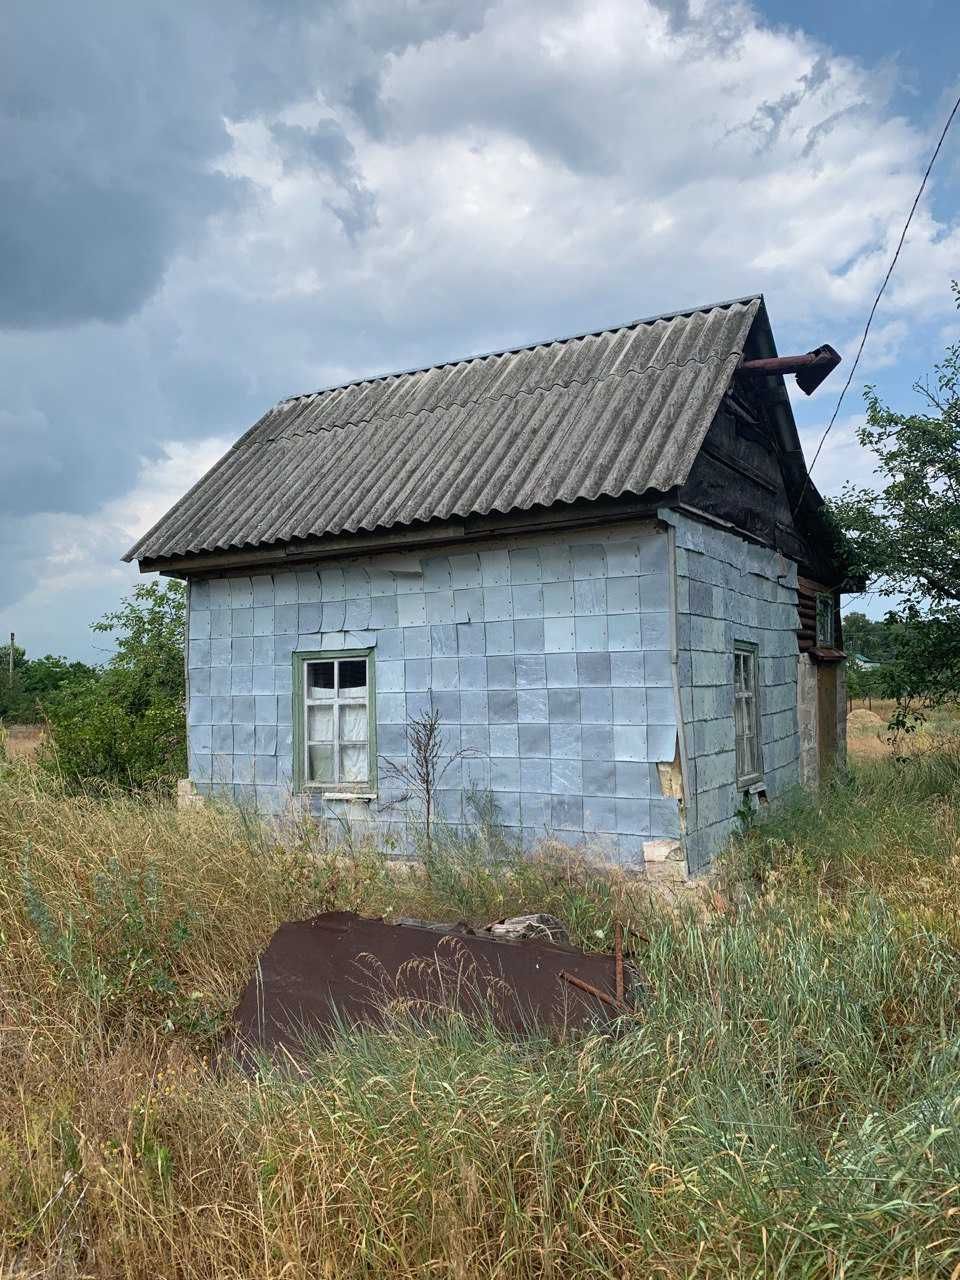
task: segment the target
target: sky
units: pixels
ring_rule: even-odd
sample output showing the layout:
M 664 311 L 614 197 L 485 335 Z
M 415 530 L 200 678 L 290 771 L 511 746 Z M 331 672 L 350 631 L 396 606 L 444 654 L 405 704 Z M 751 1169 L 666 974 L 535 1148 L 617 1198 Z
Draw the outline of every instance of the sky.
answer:
M 89 627 L 139 580 L 122 553 L 278 398 L 363 376 L 624 322 L 634 318 L 764 291 L 781 353 L 831 342 L 849 361 L 948 109 L 960 91 L 960 10 L 954 0 L 762 0 L 206 0 L 201 4 L 5 0 L 0 26 L 0 636 L 12 630 L 29 651 L 102 661 L 105 641 Z M 872 462 L 855 441 L 865 382 L 898 407 L 915 403 L 911 388 L 960 331 L 950 280 L 960 276 L 960 123 L 949 137 L 880 308 L 859 370 L 813 476 L 824 494 L 871 478 Z M 812 398 L 792 397 L 809 458 L 835 403 L 847 363 Z

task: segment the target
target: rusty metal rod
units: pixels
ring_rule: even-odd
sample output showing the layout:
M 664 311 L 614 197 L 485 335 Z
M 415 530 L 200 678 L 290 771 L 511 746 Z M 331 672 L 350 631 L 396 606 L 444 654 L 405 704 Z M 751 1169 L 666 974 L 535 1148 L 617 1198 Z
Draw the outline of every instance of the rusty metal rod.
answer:
M 616 1000 L 621 1005 L 624 1000 L 624 972 L 623 949 L 623 931 L 621 922 L 617 921 L 615 925 L 615 967 L 616 989 Z
M 598 999 L 619 1011 L 623 1011 L 623 1005 L 601 989 L 565 971 L 560 971 L 558 977 L 588 994 L 592 995 Z

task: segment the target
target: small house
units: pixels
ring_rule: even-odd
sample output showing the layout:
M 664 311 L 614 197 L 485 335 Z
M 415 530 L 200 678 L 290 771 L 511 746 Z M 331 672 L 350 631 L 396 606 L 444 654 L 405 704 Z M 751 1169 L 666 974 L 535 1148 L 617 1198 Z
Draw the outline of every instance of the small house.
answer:
M 477 793 L 492 795 L 505 830 L 529 846 L 547 833 L 633 867 L 674 859 L 692 874 L 704 869 L 735 828 L 740 811 L 816 781 L 843 753 L 845 708 L 839 606 L 846 571 L 820 497 L 808 477 L 784 379 L 792 374 L 810 392 L 840 359 L 829 346 L 799 357 L 778 358 L 763 297 L 753 296 L 606 329 L 362 380 L 284 400 L 269 410 L 127 554 L 142 570 L 180 577 L 188 584 L 188 704 L 190 781 L 197 792 L 276 813 L 298 804 L 333 822 L 367 823 L 402 840 L 410 812 L 402 803 L 395 772 L 407 759 L 410 721 L 438 712 L 447 768 L 437 794 L 438 813 L 452 827 L 466 822 Z

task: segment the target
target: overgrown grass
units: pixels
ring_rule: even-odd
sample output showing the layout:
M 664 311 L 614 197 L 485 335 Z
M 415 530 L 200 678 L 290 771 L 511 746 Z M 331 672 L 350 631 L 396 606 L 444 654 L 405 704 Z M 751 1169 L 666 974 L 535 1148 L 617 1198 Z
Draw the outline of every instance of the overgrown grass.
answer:
M 207 809 L 178 814 L 163 800 L 64 796 L 23 767 L 0 774 L 0 1226 L 4 1274 L 187 1277 L 833 1277 L 950 1276 L 960 1260 L 960 911 L 959 759 L 951 754 L 865 766 L 814 801 L 802 801 L 744 835 L 717 885 L 668 904 L 628 881 L 600 876 L 567 850 L 489 866 L 482 840 L 467 847 L 440 842 L 424 870 L 397 875 L 369 848 L 336 858 L 306 829 L 281 847 L 243 816 Z M 318 1055 L 303 1080 L 268 1073 L 256 1080 L 208 1067 L 212 1038 L 278 921 L 333 907 L 479 921 L 533 907 L 561 914 L 583 945 L 608 947 L 615 915 L 632 927 L 649 993 L 637 1018 L 619 1037 L 517 1044 L 451 1019 L 425 1030 L 399 1020 L 383 1031 L 352 1034 Z

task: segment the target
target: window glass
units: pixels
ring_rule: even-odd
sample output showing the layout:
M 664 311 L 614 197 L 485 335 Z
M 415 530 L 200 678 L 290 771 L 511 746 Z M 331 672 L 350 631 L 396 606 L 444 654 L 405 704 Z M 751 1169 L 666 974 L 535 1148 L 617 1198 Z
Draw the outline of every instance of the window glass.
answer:
M 758 659 L 756 646 L 743 644 L 736 647 L 734 654 L 734 712 L 737 780 L 739 785 L 749 784 L 759 780 L 762 775 L 757 665 Z
M 313 660 L 304 664 L 303 751 L 304 780 L 308 784 L 332 787 L 369 786 L 371 770 L 369 741 L 370 709 L 368 697 L 368 657 Z
M 834 646 L 834 601 L 831 595 L 824 593 L 818 593 L 816 600 L 816 640 L 818 646 L 829 647 Z

